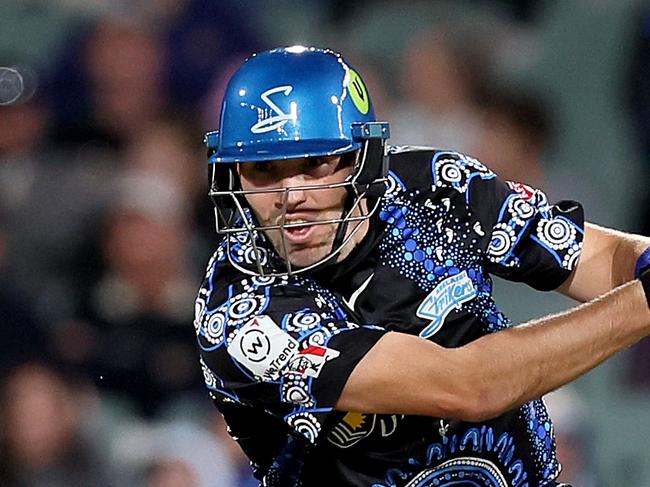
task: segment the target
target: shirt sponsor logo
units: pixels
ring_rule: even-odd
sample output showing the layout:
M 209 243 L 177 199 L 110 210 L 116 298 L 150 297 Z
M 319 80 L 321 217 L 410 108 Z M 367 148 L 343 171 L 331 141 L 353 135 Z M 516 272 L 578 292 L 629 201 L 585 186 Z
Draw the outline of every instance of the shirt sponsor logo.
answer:
M 375 435 L 380 434 L 382 438 L 390 436 L 397 430 L 399 422 L 404 418 L 404 415 L 383 415 L 369 414 L 354 412 L 348 412 L 337 425 L 332 428 L 327 437 L 328 441 L 339 448 L 348 448 L 356 444 L 363 439 L 375 432 Z
M 298 341 L 281 328 L 269 316 L 257 316 L 244 325 L 228 347 L 228 351 L 232 357 L 254 374 L 257 379 L 265 382 L 278 380 L 283 370 L 296 354 L 298 349 Z
M 330 348 L 314 345 L 310 346 L 298 352 L 290 362 L 287 371 L 298 373 L 305 377 L 310 377 L 317 378 L 326 362 L 336 358 L 340 355 L 340 352 Z
M 434 290 L 430 292 L 415 312 L 418 317 L 433 320 L 420 332 L 419 336 L 426 339 L 434 335 L 442 326 L 446 318 L 453 309 L 460 309 L 461 305 L 475 298 L 478 293 L 471 279 L 465 270 L 463 272 L 447 278 L 438 284 Z
M 519 194 L 520 197 L 526 201 L 530 202 L 534 199 L 536 191 L 531 187 L 525 184 L 511 181 L 507 181 L 508 186 L 514 191 Z

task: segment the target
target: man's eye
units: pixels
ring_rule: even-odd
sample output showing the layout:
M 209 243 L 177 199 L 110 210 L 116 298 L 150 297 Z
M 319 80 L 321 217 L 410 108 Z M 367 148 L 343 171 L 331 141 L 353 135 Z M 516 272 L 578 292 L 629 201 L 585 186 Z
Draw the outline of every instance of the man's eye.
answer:
M 266 173 L 271 172 L 271 164 L 269 163 L 259 163 L 255 165 L 255 172 L 262 173 Z
M 327 160 L 323 158 L 310 158 L 308 159 L 307 160 L 307 166 L 310 168 L 314 168 L 319 167 L 323 165 L 328 164 L 328 160 Z

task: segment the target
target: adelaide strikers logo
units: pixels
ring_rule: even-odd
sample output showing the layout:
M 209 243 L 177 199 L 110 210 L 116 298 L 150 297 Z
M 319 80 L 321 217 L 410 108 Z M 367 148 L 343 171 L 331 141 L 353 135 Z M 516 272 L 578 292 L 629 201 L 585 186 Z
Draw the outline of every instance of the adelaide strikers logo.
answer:
M 289 102 L 289 112 L 284 112 L 269 96 L 281 93 L 286 97 L 293 91 L 293 87 L 289 85 L 283 85 L 266 90 L 260 96 L 262 100 L 266 103 L 267 108 L 257 108 L 259 121 L 250 127 L 251 132 L 256 134 L 269 132 L 283 127 L 288 121 L 297 121 L 297 102 Z
M 442 326 L 445 319 L 453 309 L 459 309 L 461 305 L 473 299 L 477 296 L 478 292 L 466 271 L 447 278 L 438 284 L 434 290 L 430 292 L 425 299 L 420 305 L 416 311 L 417 317 L 433 320 L 420 332 L 419 336 L 426 339 L 435 334 Z

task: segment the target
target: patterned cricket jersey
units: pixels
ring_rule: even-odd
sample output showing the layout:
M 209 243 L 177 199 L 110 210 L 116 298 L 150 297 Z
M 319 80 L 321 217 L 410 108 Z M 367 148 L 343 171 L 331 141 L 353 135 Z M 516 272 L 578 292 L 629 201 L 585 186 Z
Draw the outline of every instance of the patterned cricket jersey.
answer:
M 332 409 L 354 367 L 384 334 L 392 330 L 416 335 L 447 347 L 459 347 L 482 336 L 512 326 L 493 301 L 491 274 L 522 282 L 541 290 L 553 290 L 566 280 L 580 256 L 583 232 L 582 206 L 569 200 L 551 206 L 542 192 L 525 185 L 502 181 L 480 162 L 460 153 L 423 148 L 393 147 L 389 150 L 391 172 L 379 211 L 373 216 L 368 234 L 343 262 L 328 266 L 312 274 L 287 277 L 253 277 L 236 269 L 253 264 L 256 251 L 264 266 L 274 257 L 263 236 L 231 235 L 224 240 L 211 259 L 197 299 L 195 324 L 205 379 L 210 395 L 226 420 L 230 432 L 251 460 L 256 476 L 267 486 L 386 486 L 529 487 L 557 485 L 559 466 L 555 453 L 553 427 L 542 400 L 535 400 L 487 422 L 467 423 L 448 418 L 342 412 Z M 250 239 L 257 239 L 257 251 Z

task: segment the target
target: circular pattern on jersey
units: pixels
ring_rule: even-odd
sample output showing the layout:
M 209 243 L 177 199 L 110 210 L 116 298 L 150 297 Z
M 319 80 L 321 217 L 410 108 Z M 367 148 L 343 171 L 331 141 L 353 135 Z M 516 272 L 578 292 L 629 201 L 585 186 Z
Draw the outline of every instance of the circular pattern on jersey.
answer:
M 317 345 L 322 346 L 326 345 L 327 339 L 330 335 L 330 333 L 323 329 L 322 329 L 315 332 L 310 335 L 307 341 L 309 345 Z
M 439 169 L 440 173 L 439 172 L 440 178 L 449 183 L 461 183 L 469 176 L 469 172 L 465 169 L 458 165 L 458 164 L 455 160 L 454 162 L 442 164 Z
M 242 247 L 243 251 L 243 259 L 245 263 L 250 264 L 257 264 L 259 261 L 259 264 L 263 265 L 267 263 L 267 257 L 268 253 L 265 249 L 259 246 L 257 248 L 251 245 L 249 246 Z
M 515 220 L 518 225 L 524 225 L 526 221 L 534 216 L 535 212 L 535 208 L 529 203 L 523 199 L 517 197 L 510 200 L 508 205 L 508 209 L 510 213 Z
M 299 313 L 292 314 L 289 320 L 287 320 L 286 329 L 288 331 L 300 331 L 307 330 L 315 328 L 319 326 L 321 322 L 321 318 L 317 313 L 309 312 L 297 312 Z
M 303 435 L 312 443 L 316 440 L 321 429 L 321 425 L 313 414 L 306 412 L 302 412 L 288 417 L 287 422 L 294 430 Z
M 216 261 L 220 262 L 225 260 L 227 255 L 227 249 L 224 241 L 224 244 L 220 245 L 217 250 L 213 256 L 213 257 Z M 209 265 L 211 268 L 213 264 L 214 266 L 214 261 L 210 261 Z
M 236 296 L 230 300 L 230 305 L 228 308 L 228 316 L 234 319 L 240 320 L 258 313 L 266 307 L 267 299 L 264 295 L 244 293 Z
M 562 266 L 569 270 L 573 270 L 575 267 L 580 257 L 581 253 L 582 246 L 582 242 L 578 243 L 574 243 L 572 247 L 568 249 L 566 255 L 564 256 Z
M 205 384 L 207 388 L 212 389 L 216 389 L 217 385 L 217 379 L 201 358 L 201 366 Z
M 258 286 L 266 286 L 270 285 L 274 283 L 276 279 L 275 277 L 271 277 L 253 276 L 251 280 L 253 285 Z
M 403 185 L 399 182 L 397 178 L 389 172 L 385 185 L 386 186 L 385 197 L 390 198 L 394 197 L 397 193 L 404 190 Z
M 538 223 L 537 230 L 537 234 L 538 238 L 552 249 L 557 250 L 568 248 L 571 243 L 575 241 L 576 233 L 576 229 L 568 222 L 561 218 L 555 218 L 551 220 L 543 220 Z
M 247 230 L 241 230 L 243 231 L 238 231 L 231 234 L 234 238 L 235 241 L 244 245 L 249 244 L 250 240 L 250 232 Z
M 223 342 L 226 323 L 226 318 L 224 314 L 216 310 L 212 315 L 206 315 L 207 321 L 204 331 L 204 335 L 207 341 L 212 344 L 215 345 L 219 344 Z
M 420 473 L 405 486 L 408 487 L 437 486 L 452 485 L 464 485 L 476 487 L 508 487 L 509 484 L 504 475 L 494 463 L 481 458 L 467 457 L 462 457 L 455 459 L 449 460 L 434 468 L 428 469 Z
M 283 384 L 282 389 L 282 398 L 283 402 L 287 402 L 307 407 L 312 407 L 314 404 L 313 400 L 309 393 L 308 388 L 304 381 L 300 380 L 292 380 L 291 378 L 287 378 Z
M 494 226 L 491 240 L 488 249 L 488 253 L 490 260 L 497 262 L 504 256 L 508 254 L 511 249 L 516 238 L 516 234 L 514 230 L 510 225 L 504 223 L 500 223 Z

